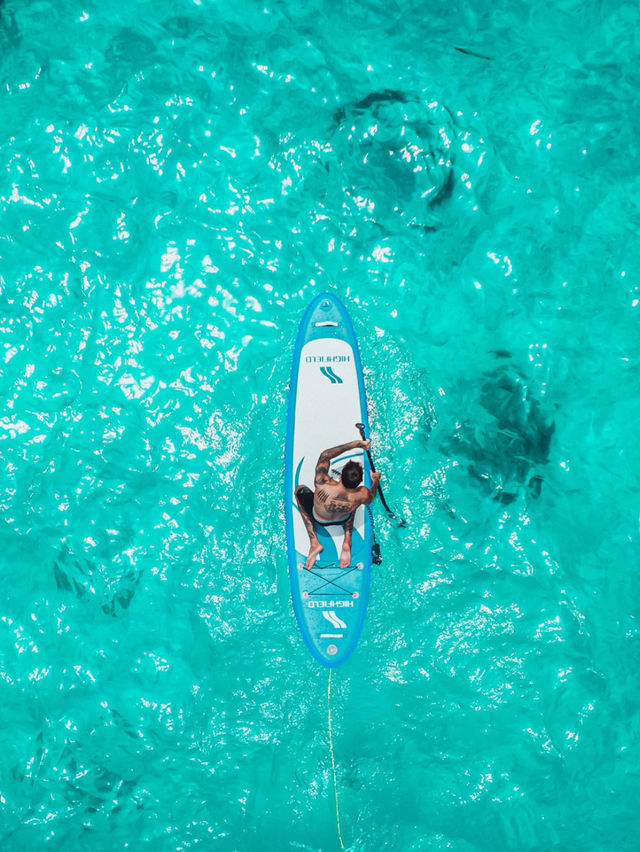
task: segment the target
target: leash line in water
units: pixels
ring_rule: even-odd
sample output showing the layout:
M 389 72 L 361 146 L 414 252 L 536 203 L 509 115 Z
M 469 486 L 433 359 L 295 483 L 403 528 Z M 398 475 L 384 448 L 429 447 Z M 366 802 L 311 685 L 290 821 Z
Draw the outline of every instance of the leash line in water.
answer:
M 331 690 L 332 670 L 330 667 L 329 671 L 327 695 L 328 713 L 328 724 L 330 751 L 333 779 L 335 801 L 337 832 L 341 850 L 345 849 L 341 833 L 340 815 L 339 808 L 336 771 L 333 742 L 332 731 L 331 702 Z

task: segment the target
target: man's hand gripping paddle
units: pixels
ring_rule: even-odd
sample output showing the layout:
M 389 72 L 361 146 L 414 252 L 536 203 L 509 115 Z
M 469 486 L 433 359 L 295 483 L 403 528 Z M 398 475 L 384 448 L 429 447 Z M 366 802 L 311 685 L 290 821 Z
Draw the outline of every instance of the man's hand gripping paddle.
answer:
M 405 521 L 391 510 L 386 501 L 383 494 L 381 485 L 379 483 L 378 488 L 378 493 L 385 509 L 390 519 L 395 520 L 399 527 L 403 528 L 406 527 Z M 362 440 L 366 440 L 365 433 L 365 428 L 363 423 L 356 423 L 355 425 L 361 435 Z M 366 451 L 372 472 L 376 470 L 369 448 Z

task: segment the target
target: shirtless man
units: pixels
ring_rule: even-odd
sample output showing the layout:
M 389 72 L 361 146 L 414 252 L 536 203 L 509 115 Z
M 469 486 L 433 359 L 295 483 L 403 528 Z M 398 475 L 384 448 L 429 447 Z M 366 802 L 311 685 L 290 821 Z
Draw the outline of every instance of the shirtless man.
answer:
M 310 549 L 305 568 L 310 570 L 323 549 L 317 537 L 315 525 L 329 526 L 336 524 L 344 524 L 344 540 L 339 561 L 340 568 L 347 568 L 350 562 L 352 534 L 355 512 L 360 505 L 369 505 L 373 500 L 377 491 L 380 475 L 378 471 L 371 472 L 372 486 L 368 488 L 361 485 L 363 474 L 362 464 L 351 459 L 343 468 L 340 481 L 336 481 L 329 476 L 330 460 L 356 448 L 368 449 L 370 444 L 369 440 L 357 440 L 328 449 L 321 453 L 316 466 L 315 477 L 315 493 L 305 485 L 299 485 L 295 491 L 295 497 L 310 540 Z

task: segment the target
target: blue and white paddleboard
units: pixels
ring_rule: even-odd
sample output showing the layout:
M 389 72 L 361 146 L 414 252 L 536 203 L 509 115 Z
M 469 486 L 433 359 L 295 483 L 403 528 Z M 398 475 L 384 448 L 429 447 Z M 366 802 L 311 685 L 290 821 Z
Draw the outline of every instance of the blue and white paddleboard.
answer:
M 370 512 L 364 505 L 357 509 L 353 527 L 351 564 L 343 570 L 338 565 L 344 534 L 343 525 L 315 528 L 324 549 L 311 571 L 304 568 L 309 548 L 309 539 L 294 497 L 295 488 L 302 483 L 314 491 L 315 467 L 322 450 L 361 438 L 354 424 L 361 422 L 369 434 L 366 399 L 360 355 L 354 329 L 345 307 L 336 296 L 325 292 L 314 299 L 303 316 L 296 340 L 290 385 L 286 443 L 285 496 L 289 573 L 294 610 L 304 641 L 315 658 L 325 666 L 334 667 L 344 662 L 355 648 L 364 622 L 371 572 L 373 531 Z M 370 486 L 370 469 L 363 450 L 358 449 L 332 460 L 332 471 L 338 472 L 349 459 L 359 460 L 364 467 L 364 485 Z

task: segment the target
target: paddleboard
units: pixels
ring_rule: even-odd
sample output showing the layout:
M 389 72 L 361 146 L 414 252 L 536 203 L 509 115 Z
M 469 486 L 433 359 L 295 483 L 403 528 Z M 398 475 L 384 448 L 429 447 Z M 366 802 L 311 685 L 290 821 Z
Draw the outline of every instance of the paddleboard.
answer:
M 335 667 L 345 662 L 356 646 L 364 622 L 370 581 L 373 535 L 371 514 L 367 506 L 357 508 L 353 526 L 351 562 L 347 568 L 339 568 L 339 557 L 344 536 L 344 526 L 316 527 L 318 538 L 324 549 L 313 568 L 306 570 L 305 564 L 309 549 L 309 539 L 294 496 L 296 487 L 303 484 L 314 490 L 315 469 L 320 454 L 326 449 L 360 439 L 355 423 L 364 423 L 367 436 L 369 431 L 362 365 L 356 337 L 347 309 L 335 295 L 326 293 L 316 297 L 307 308 L 299 327 L 294 351 L 290 385 L 285 456 L 285 499 L 289 572 L 293 607 L 303 639 L 312 655 L 325 666 Z M 349 459 L 360 461 L 364 471 L 364 485 L 371 485 L 369 464 L 364 451 L 358 448 L 332 460 L 331 469 L 335 476 Z

